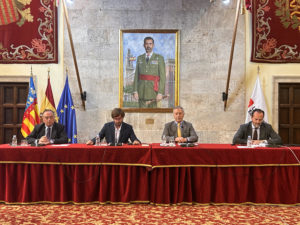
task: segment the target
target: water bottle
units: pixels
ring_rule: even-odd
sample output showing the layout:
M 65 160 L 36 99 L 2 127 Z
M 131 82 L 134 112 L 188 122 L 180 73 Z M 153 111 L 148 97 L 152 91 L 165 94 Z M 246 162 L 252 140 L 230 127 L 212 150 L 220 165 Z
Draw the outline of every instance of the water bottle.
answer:
M 249 135 L 247 139 L 247 147 L 251 147 L 252 143 L 251 136 Z
M 16 135 L 13 135 L 12 140 L 11 146 L 16 147 L 17 145 L 17 139 Z
M 100 146 L 100 138 L 98 134 L 96 137 L 95 146 Z

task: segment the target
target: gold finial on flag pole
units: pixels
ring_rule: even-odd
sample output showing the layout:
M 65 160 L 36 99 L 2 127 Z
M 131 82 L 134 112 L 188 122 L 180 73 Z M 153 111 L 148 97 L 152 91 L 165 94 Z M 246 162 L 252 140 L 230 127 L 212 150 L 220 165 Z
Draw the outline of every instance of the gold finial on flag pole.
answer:
M 50 78 L 50 68 L 48 66 L 48 78 Z
M 240 7 L 241 5 L 240 14 L 243 15 L 245 14 L 245 2 L 243 1 L 241 1 L 241 4 Z
M 32 64 L 31 67 L 31 76 L 33 76 L 32 68 Z
M 258 64 L 257 69 L 257 73 L 259 76 L 260 70 L 260 68 Z

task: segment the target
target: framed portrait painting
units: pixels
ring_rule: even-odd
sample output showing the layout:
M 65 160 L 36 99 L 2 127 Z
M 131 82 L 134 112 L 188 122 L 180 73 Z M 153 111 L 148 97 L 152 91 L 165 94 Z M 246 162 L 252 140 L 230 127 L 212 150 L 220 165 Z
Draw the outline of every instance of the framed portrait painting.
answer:
M 120 35 L 119 88 L 119 102 L 120 106 L 124 111 L 141 112 L 171 112 L 173 107 L 179 105 L 179 70 L 179 30 L 121 30 Z

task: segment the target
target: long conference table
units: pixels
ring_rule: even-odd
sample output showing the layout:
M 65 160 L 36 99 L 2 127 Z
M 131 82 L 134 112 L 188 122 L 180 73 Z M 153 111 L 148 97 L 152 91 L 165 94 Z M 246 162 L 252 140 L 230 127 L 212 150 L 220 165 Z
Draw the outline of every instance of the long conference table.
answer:
M 194 147 L 182 147 L 178 145 L 174 147 L 165 147 L 158 144 L 153 144 L 138 146 L 129 145 L 117 146 L 88 146 L 84 144 L 52 145 L 40 147 L 21 146 L 13 147 L 6 144 L 0 146 L 0 202 L 8 204 L 61 203 L 72 203 L 76 204 L 89 203 L 140 203 L 163 204 L 239 204 L 243 203 L 264 204 L 286 204 L 295 205 L 300 204 L 300 147 L 252 148 L 241 148 L 228 144 L 199 144 Z

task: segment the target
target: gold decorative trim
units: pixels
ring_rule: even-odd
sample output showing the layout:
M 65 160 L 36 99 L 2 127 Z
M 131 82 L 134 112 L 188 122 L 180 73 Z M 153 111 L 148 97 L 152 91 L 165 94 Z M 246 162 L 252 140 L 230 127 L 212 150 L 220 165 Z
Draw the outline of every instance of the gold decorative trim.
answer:
M 216 167 L 216 168 L 220 167 L 224 168 L 225 167 L 264 167 L 271 166 L 269 167 L 282 166 L 300 166 L 300 164 L 244 164 L 238 165 L 240 164 L 224 165 L 199 165 L 195 164 L 187 165 L 163 165 L 153 166 L 149 164 L 145 164 L 125 163 L 100 163 L 102 162 L 88 163 L 84 162 L 82 163 L 78 163 L 58 162 L 41 162 L 21 161 L 0 161 L 0 164 L 30 164 L 51 165 L 109 165 L 116 166 L 114 165 L 127 166 L 134 166 L 149 167 L 153 169 L 158 168 L 165 168 L 186 167 L 209 167 L 211 168 Z
M 120 205 L 141 204 L 147 204 L 159 206 L 172 207 L 183 205 L 193 205 L 206 206 L 210 205 L 221 206 L 238 206 L 242 205 L 269 206 L 289 206 L 291 207 L 300 205 L 300 203 L 290 204 L 285 204 L 265 203 L 255 203 L 251 202 L 233 203 L 212 203 L 214 202 L 206 203 L 199 203 L 194 201 L 192 202 L 182 202 L 174 204 L 168 204 L 156 203 L 149 201 L 142 201 L 136 200 L 138 201 L 122 202 L 113 202 L 109 201 L 103 202 L 98 201 L 86 202 L 76 202 L 72 201 L 62 202 L 42 201 L 32 202 L 7 202 L 2 200 L 0 203 L 8 205 L 23 205 L 44 204 L 53 204 L 57 205 L 58 204 L 63 205 L 67 204 L 82 205 L 86 205 L 95 204 L 104 205 L 109 204 L 116 205 Z
M 300 203 L 290 204 L 284 204 L 266 203 L 255 203 L 251 202 L 235 203 L 212 203 L 214 202 L 206 203 L 200 203 L 196 202 L 192 201 L 194 202 L 184 202 L 173 204 L 161 204 L 150 202 L 151 205 L 161 206 L 165 206 L 167 207 L 172 206 L 189 205 L 197 205 L 206 206 L 210 205 L 223 206 L 233 206 L 248 205 L 265 206 L 299 206 L 300 204 Z
M 153 167 L 149 164 L 144 164 L 126 163 L 100 163 L 102 162 L 96 163 L 77 163 L 59 162 L 39 162 L 21 161 L 0 161 L 0 164 L 32 164 L 49 165 L 111 165 L 132 166 L 138 166 L 149 167 Z
M 222 167 L 263 167 L 272 166 L 270 167 L 279 166 L 300 166 L 300 164 L 241 164 L 243 165 L 236 164 L 238 165 L 233 164 L 231 165 L 166 165 L 152 166 L 153 169 L 158 168 L 163 168 L 180 167 L 217 167 L 215 168 Z
M 120 204 L 124 205 L 135 204 L 148 204 L 151 202 L 149 201 L 139 201 L 121 202 L 113 202 L 109 201 L 103 202 L 98 201 L 86 202 L 76 202 L 72 201 L 62 202 L 42 201 L 32 202 L 7 202 L 2 200 L 2 202 L 0 199 L 0 203 L 2 203 L 8 205 L 24 205 L 41 204 L 55 204 L 55 205 L 59 204 L 63 205 L 64 204 L 84 205 L 95 204 L 105 205 L 106 204 L 120 205 Z

